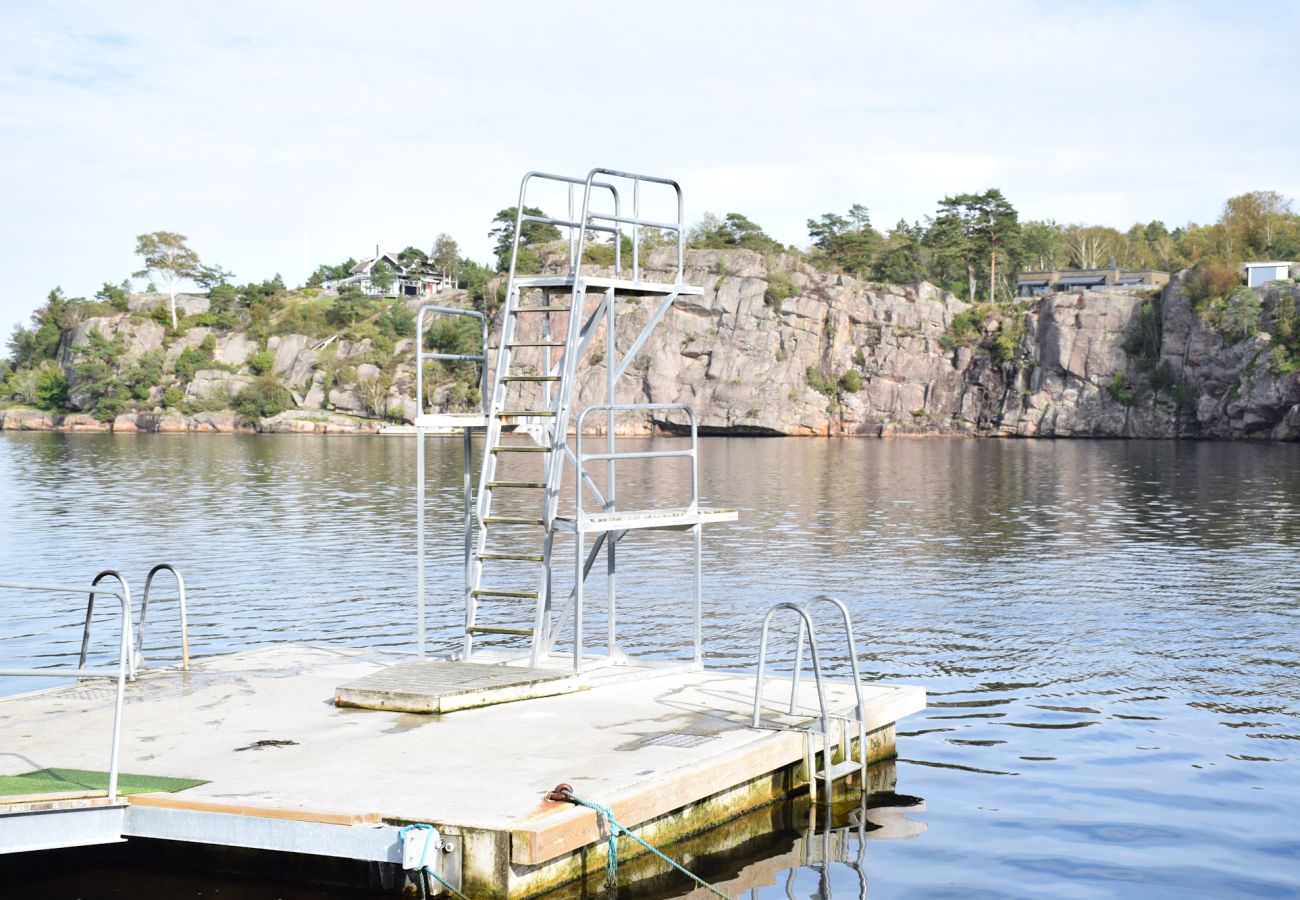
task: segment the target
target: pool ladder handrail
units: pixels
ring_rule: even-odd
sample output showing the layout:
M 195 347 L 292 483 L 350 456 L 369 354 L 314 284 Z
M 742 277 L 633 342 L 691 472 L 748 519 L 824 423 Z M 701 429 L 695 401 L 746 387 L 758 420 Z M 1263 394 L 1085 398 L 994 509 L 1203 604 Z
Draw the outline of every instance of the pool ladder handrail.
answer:
M 752 728 L 761 728 L 762 697 L 771 619 L 779 612 L 787 610 L 795 613 L 800 619 L 800 635 L 807 629 L 808 638 L 821 717 L 823 765 L 822 774 L 826 796 L 830 798 L 833 788 L 831 720 L 826 700 L 823 676 L 815 629 L 804 605 L 790 601 L 781 601 L 771 606 L 764 616 L 761 629 L 757 675 L 755 683 L 755 695 L 751 723 Z M 815 751 L 811 747 L 811 738 L 814 732 L 815 722 L 806 729 L 809 743 L 806 750 L 809 788 L 815 792 Z M 797 677 L 792 683 L 797 688 Z
M 188 622 L 185 584 L 182 574 L 171 563 L 161 563 L 154 566 L 148 573 L 142 600 L 138 627 L 134 627 L 129 618 L 126 625 L 130 650 L 127 661 L 128 679 L 135 680 L 139 670 L 145 667 L 142 651 L 150 592 L 154 578 L 161 571 L 169 571 L 177 581 L 182 655 L 182 670 L 186 671 L 190 668 L 189 661 Z M 84 668 L 88 654 L 94 605 L 96 592 L 94 588 L 107 578 L 112 578 L 118 581 L 129 602 L 129 587 L 126 579 L 118 570 L 106 569 L 98 573 L 92 581 L 87 604 L 78 668 Z M 99 593 L 115 593 L 102 589 Z
M 866 709 L 851 615 L 843 602 L 828 595 L 819 595 L 804 603 L 785 601 L 773 605 L 764 617 L 760 641 L 758 670 L 751 726 L 760 728 L 762 693 L 766 663 L 768 635 L 773 614 L 785 609 L 796 612 L 799 619 L 799 630 L 796 647 L 795 666 L 792 674 L 789 714 L 796 715 L 798 708 L 798 694 L 801 683 L 803 648 L 805 633 L 810 646 L 814 676 L 821 711 L 824 744 L 823 775 L 828 797 L 835 777 L 831 763 L 831 720 L 825 698 L 824 679 L 819 656 L 816 634 L 809 610 L 814 604 L 829 603 L 839 610 L 844 629 L 856 700 L 856 717 L 834 716 L 844 722 L 858 725 L 858 766 L 866 792 L 868 761 L 868 744 L 866 732 Z M 844 756 L 847 761 L 850 754 L 847 737 L 844 733 Z M 811 770 L 809 776 L 810 785 L 814 780 Z
M 866 707 L 856 648 L 856 643 L 851 615 L 846 605 L 837 598 L 823 594 L 806 601 L 805 608 L 809 609 L 819 603 L 829 604 L 837 608 L 841 615 L 846 641 L 856 699 L 856 723 L 858 727 L 859 759 L 865 788 L 868 763 L 868 749 L 866 733 Z M 804 632 L 804 625 L 801 619 L 792 684 L 790 710 L 792 715 L 795 711 L 801 674 Z

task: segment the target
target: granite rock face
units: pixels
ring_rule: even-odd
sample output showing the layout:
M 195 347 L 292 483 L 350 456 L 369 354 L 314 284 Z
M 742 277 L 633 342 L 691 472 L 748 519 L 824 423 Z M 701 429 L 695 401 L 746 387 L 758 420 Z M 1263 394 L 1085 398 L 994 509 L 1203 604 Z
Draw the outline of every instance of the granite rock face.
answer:
M 675 301 L 646 342 L 627 358 L 631 337 L 656 316 L 658 298 L 620 298 L 618 356 L 629 374 L 618 383 L 618 403 L 689 403 L 703 433 L 802 435 L 1196 438 L 1299 440 L 1300 436 L 1300 371 L 1289 371 L 1269 331 L 1282 310 L 1300 308 L 1300 286 L 1276 283 L 1257 289 L 1264 310 L 1255 332 L 1229 337 L 1211 313 L 1192 304 L 1180 273 L 1157 295 L 1120 290 L 1048 295 L 987 314 L 972 331 L 953 328 L 969 304 L 929 284 L 876 284 L 818 271 L 794 256 L 738 250 L 688 251 L 683 280 L 703 290 Z M 274 374 L 290 389 L 297 408 L 256 426 L 271 431 L 355 433 L 377 408 L 409 422 L 415 418 L 413 341 L 398 342 L 396 364 L 384 373 L 371 363 L 371 342 L 288 334 L 269 338 Z M 93 328 L 124 341 L 126 361 L 162 349 L 169 369 L 184 348 L 200 346 L 210 329 L 194 327 L 169 343 L 157 322 L 124 314 L 87 320 L 69 334 L 61 361 L 70 376 L 73 356 Z M 226 367 L 199 370 L 186 388 L 187 399 L 206 403 L 235 396 L 254 379 L 245 362 L 260 345 L 242 333 L 216 334 L 215 360 Z M 156 407 L 152 413 L 117 417 L 120 430 L 240 430 L 255 427 L 222 413 L 182 416 Z M 576 409 L 604 401 L 609 349 L 601 325 L 580 370 Z M 107 427 L 87 417 L 0 410 L 0 427 L 8 429 Z M 682 426 L 680 414 L 622 418 L 615 428 L 632 434 Z M 645 256 L 645 280 L 673 281 L 676 255 L 656 249 Z M 540 338 L 540 316 L 521 318 L 519 341 Z M 431 387 L 433 404 L 447 403 L 450 384 Z M 588 430 L 605 426 L 593 415 Z

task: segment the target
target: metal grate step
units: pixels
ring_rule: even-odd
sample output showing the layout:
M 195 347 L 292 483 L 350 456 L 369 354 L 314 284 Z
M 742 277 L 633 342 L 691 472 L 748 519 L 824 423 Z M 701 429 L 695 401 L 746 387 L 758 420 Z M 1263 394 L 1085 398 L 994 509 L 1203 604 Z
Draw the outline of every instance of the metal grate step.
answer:
M 472 634 L 493 634 L 522 636 L 531 637 L 534 633 L 533 628 L 516 628 L 489 626 L 481 626 L 475 625 L 467 628 L 466 631 Z
M 491 448 L 491 452 L 496 453 L 508 452 L 531 453 L 547 453 L 552 452 L 552 448 L 548 446 L 508 445 L 500 445 L 495 447 Z
M 544 520 L 540 518 L 505 516 L 488 516 L 482 521 L 486 525 L 530 525 L 541 526 L 545 524 Z
M 545 482 L 511 481 L 488 481 L 488 487 L 493 489 L 498 488 L 539 489 L 544 489 L 546 486 Z
M 557 415 L 555 411 L 547 410 L 500 410 L 497 415 L 505 417 L 540 417 L 553 418 Z
M 562 348 L 566 346 L 566 341 L 548 340 L 543 340 L 539 341 L 519 341 L 511 342 L 506 345 L 507 348 L 534 347 L 539 347 L 543 348 L 547 347 L 558 348 Z M 493 347 L 494 350 L 499 350 L 501 347 Z
M 544 561 L 544 555 L 532 553 L 492 552 L 482 552 L 477 554 L 479 559 L 502 560 L 529 561 L 539 562 Z
M 503 383 L 514 382 L 559 382 L 562 376 L 556 375 L 515 375 L 513 376 L 505 376 L 501 379 Z
M 557 306 L 517 307 L 511 310 L 512 313 L 530 313 L 534 312 L 551 313 L 560 313 L 569 311 L 571 307 Z

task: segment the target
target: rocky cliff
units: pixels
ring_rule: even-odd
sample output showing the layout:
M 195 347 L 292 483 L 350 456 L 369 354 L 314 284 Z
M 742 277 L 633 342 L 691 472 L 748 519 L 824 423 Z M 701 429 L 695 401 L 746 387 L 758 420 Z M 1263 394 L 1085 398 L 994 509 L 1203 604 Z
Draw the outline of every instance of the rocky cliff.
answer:
M 1288 315 L 1294 320 L 1300 288 L 1279 283 L 1256 291 L 1262 309 L 1255 328 L 1233 335 L 1189 299 L 1185 278 L 1176 276 L 1159 296 L 1125 291 L 1061 294 L 978 309 L 928 284 L 884 286 L 817 271 L 795 257 L 739 251 L 689 251 L 686 281 L 704 287 L 703 295 L 679 299 L 636 358 L 619 391 L 619 401 L 692 404 L 704 432 L 785 435 L 958 435 L 1300 439 L 1300 372 L 1268 331 Z M 370 363 L 367 343 L 288 333 L 268 338 L 274 373 L 291 391 L 296 409 L 253 423 L 212 411 L 186 417 L 163 408 L 160 388 L 149 412 L 119 416 L 112 426 L 119 429 L 314 431 L 374 430 L 378 422 L 367 415 L 380 408 L 409 422 L 414 415 L 412 342 L 398 342 L 395 363 L 386 373 Z M 200 347 L 210 330 L 194 328 L 167 345 L 161 325 L 124 313 L 81 322 L 68 342 L 65 366 L 94 328 L 107 336 L 122 335 L 129 359 L 159 349 L 172 367 L 185 348 Z M 262 346 L 238 332 L 212 334 L 214 369 L 199 369 L 184 386 L 185 398 L 209 405 L 236 394 L 253 379 L 244 363 Z M 580 376 L 579 405 L 602 401 L 606 365 L 598 338 Z M 60 427 L 57 415 L 0 410 L 0 428 Z M 621 300 L 619 319 L 632 330 L 652 317 L 652 301 Z M 669 256 L 661 251 L 650 255 L 648 268 L 666 268 Z M 93 420 L 81 415 L 63 427 L 92 427 Z M 649 431 L 649 420 L 628 425 L 630 431 Z M 79 401 L 74 377 L 70 393 L 73 406 Z

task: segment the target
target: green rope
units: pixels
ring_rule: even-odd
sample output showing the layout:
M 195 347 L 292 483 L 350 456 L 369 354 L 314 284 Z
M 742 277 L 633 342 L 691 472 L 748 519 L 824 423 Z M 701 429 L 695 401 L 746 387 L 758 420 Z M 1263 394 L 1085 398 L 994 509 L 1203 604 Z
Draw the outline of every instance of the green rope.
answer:
M 620 833 L 626 835 L 688 877 L 718 897 L 730 900 L 728 896 L 679 864 L 636 834 L 630 831 L 616 820 L 611 809 L 584 799 L 567 790 L 562 793 L 576 804 L 592 809 L 605 824 L 608 834 L 608 847 L 606 881 L 606 886 L 611 892 L 617 887 L 617 837 Z
M 426 837 L 421 854 L 419 863 L 415 871 L 422 875 L 426 874 L 430 875 L 456 897 L 462 900 L 469 900 L 466 896 L 445 880 L 434 871 L 433 867 L 427 864 L 427 857 L 433 829 L 432 825 L 421 823 L 402 826 L 398 833 L 398 840 L 403 841 L 406 834 L 412 831 L 419 830 L 430 832 Z M 421 885 L 423 889 L 423 878 Z

